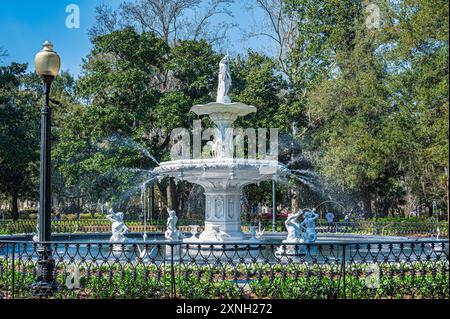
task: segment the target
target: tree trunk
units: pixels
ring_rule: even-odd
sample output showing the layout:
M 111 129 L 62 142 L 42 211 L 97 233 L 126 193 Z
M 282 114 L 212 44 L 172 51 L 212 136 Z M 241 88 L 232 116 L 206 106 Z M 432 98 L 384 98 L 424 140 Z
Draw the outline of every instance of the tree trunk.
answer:
M 290 190 L 291 204 L 291 213 L 295 213 L 297 212 L 299 208 L 298 201 L 298 190 L 297 188 L 293 188 Z
M 76 200 L 76 217 L 78 221 L 80 218 L 81 204 L 82 206 L 81 201 L 81 197 L 78 197 Z
M 449 189 L 449 174 L 447 166 L 445 169 L 446 181 L 446 188 L 447 206 L 447 221 L 450 225 L 450 206 Z
M 12 217 L 13 221 L 17 221 L 19 217 L 18 206 L 18 194 L 16 193 L 15 192 L 12 196 L 12 200 L 11 204 L 12 210 Z
M 173 198 L 172 190 L 173 190 L 172 182 L 172 178 L 169 178 L 168 183 L 166 189 L 167 202 L 167 206 L 169 209 L 173 209 L 174 205 Z
M 364 211 L 367 217 L 368 216 L 372 216 L 372 196 L 370 192 L 366 189 L 363 192 L 363 199 Z
M 178 205 L 180 212 L 180 216 L 183 216 L 181 217 L 186 218 L 185 213 L 186 213 L 185 208 L 185 202 L 182 198 L 177 202 L 179 202 Z

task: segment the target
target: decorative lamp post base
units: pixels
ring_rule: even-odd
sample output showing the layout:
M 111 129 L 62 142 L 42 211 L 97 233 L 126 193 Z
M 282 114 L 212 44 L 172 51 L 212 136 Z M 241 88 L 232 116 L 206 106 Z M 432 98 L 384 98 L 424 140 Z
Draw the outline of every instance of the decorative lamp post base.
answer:
M 54 278 L 55 261 L 50 257 L 51 253 L 48 248 L 44 248 L 38 250 L 39 259 L 37 263 L 37 279 L 35 283 L 33 283 L 31 287 L 32 295 L 37 298 L 47 298 L 52 296 L 57 289 L 58 285 Z

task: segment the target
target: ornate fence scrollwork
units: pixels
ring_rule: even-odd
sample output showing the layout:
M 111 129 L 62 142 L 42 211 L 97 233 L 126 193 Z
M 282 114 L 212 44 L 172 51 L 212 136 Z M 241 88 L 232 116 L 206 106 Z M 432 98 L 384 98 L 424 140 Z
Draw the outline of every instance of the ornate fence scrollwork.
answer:
M 195 244 L 158 242 L 126 243 L 121 245 L 121 249 L 113 245 L 102 243 L 49 243 L 55 263 L 54 274 L 59 287 L 51 298 L 277 298 L 449 298 L 449 276 L 448 241 L 417 241 L 364 243 L 331 243 L 295 244 L 298 254 L 286 255 L 277 254 L 280 243 L 269 243 Z M 36 279 L 37 248 L 39 243 L 0 241 L 0 298 L 33 298 L 30 287 Z

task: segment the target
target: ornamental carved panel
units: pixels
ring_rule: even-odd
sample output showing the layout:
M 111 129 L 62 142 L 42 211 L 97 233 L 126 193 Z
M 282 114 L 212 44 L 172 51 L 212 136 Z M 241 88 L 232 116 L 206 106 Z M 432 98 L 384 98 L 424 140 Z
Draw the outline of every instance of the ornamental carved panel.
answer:
M 206 210 L 205 214 L 207 220 L 208 219 L 211 217 L 211 199 L 208 197 L 206 197 L 206 203 L 205 212 Z
M 235 213 L 234 210 L 234 201 L 231 199 L 229 199 L 228 202 L 228 216 L 229 218 L 233 218 Z
M 214 213 L 216 218 L 222 218 L 224 213 L 223 200 L 221 197 L 217 197 L 215 200 L 215 208 Z

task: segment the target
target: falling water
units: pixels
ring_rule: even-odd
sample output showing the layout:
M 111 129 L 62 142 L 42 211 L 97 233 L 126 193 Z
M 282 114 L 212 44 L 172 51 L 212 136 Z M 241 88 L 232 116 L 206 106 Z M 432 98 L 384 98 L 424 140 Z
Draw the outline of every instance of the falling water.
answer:
M 321 193 L 322 191 L 312 182 L 311 181 L 311 177 L 303 176 L 295 174 L 296 173 L 292 170 L 289 170 L 288 175 L 290 177 L 292 177 L 296 179 L 297 181 L 306 186 L 315 192 Z
M 148 158 L 152 160 L 155 164 L 159 165 L 159 163 L 153 155 L 144 147 L 135 141 L 129 138 L 123 137 L 117 135 L 113 135 L 111 136 L 100 143 L 98 143 L 98 147 L 101 148 L 106 149 L 110 148 L 110 145 L 106 144 L 105 142 L 113 143 L 117 145 L 130 147 L 128 148 L 132 149 L 137 150 Z
M 143 213 L 144 225 L 143 240 L 145 241 L 147 237 L 147 220 L 149 207 L 147 207 L 146 203 L 147 189 L 147 185 L 151 182 L 153 182 L 156 178 L 156 176 L 153 176 L 153 177 L 144 181 L 141 185 L 141 196 Z
M 310 176 L 314 178 L 320 178 L 320 176 L 317 172 L 307 169 L 293 169 L 290 171 L 295 172 L 301 174 L 305 176 Z
M 348 211 L 348 210 L 342 203 L 332 200 L 327 200 L 322 202 L 313 209 L 315 209 L 319 208 L 322 205 L 328 203 L 332 203 L 337 205 L 341 207 L 344 211 Z

